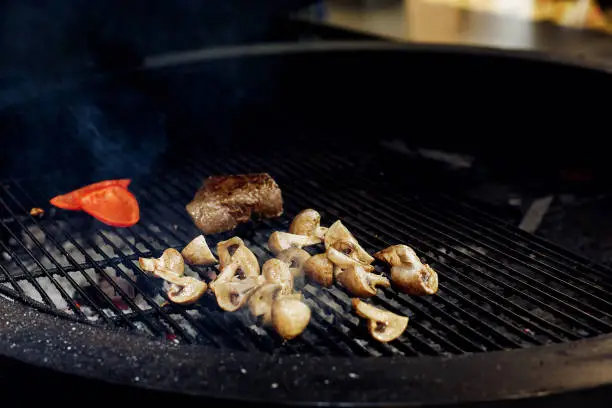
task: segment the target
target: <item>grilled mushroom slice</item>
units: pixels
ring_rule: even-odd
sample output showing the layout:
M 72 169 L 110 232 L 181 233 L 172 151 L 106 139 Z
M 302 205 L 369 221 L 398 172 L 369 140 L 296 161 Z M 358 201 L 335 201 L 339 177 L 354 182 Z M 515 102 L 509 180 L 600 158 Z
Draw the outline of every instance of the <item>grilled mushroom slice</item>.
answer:
M 256 277 L 249 277 L 241 280 L 235 278 L 228 281 L 216 281 L 211 285 L 211 289 L 214 293 L 219 307 L 226 311 L 233 312 L 242 307 L 248 299 L 250 294 L 254 290 L 264 282 L 263 277 L 260 276 Z
M 333 284 L 334 274 L 334 266 L 328 258 L 326 254 L 319 254 L 311 257 L 304 263 L 303 268 L 304 272 L 309 279 L 323 286 L 328 287 Z
M 306 236 L 293 234 L 284 232 L 276 231 L 271 234 L 268 241 L 268 247 L 275 255 L 289 248 L 301 248 L 305 246 L 314 245 L 320 243 L 320 239 L 313 236 Z
M 335 274 L 338 281 L 351 293 L 356 296 L 364 298 L 376 295 L 377 287 L 390 287 L 390 282 L 386 277 L 365 271 L 363 267 L 358 265 L 353 265 L 346 269 L 338 271 Z M 337 266 L 336 269 L 340 269 Z
M 177 276 L 183 276 L 185 267 L 183 257 L 176 249 L 168 248 L 162 254 L 160 258 L 139 258 L 139 264 L 142 270 L 146 272 L 150 272 L 159 277 L 159 271 L 163 270 L 167 273 L 170 272 Z
M 280 297 L 276 299 L 272 305 L 271 312 L 272 323 L 273 327 L 278 334 L 285 339 L 289 340 L 294 338 L 303 332 L 309 323 L 311 316 L 311 310 L 305 303 L 292 296 L 290 297 Z
M 413 249 L 406 245 L 400 244 L 398 245 L 393 245 L 374 254 L 375 258 L 387 263 L 392 266 L 406 266 L 421 265 L 421 261 Z
M 363 264 L 370 265 L 375 259 L 367 253 L 359 244 L 355 238 L 345 226 L 338 220 L 329 227 L 324 239 L 326 250 L 339 243 L 349 243 L 353 244 L 351 249 L 352 249 L 351 257 Z
M 399 337 L 405 330 L 408 324 L 409 317 L 397 315 L 388 311 L 377 308 L 357 298 L 353 298 L 352 304 L 358 316 L 368 319 L 368 329 L 372 337 L 379 342 L 389 342 Z
M 216 263 L 217 261 L 210 249 L 203 235 L 200 235 L 194 239 L 183 249 L 181 253 L 184 259 L 188 264 L 193 265 L 210 265 Z
M 246 246 L 243 240 L 236 236 L 224 241 L 218 242 L 217 247 L 217 254 L 219 258 L 220 267 L 222 269 L 228 264 L 232 262 L 232 257 L 236 251 L 239 247 Z
M 333 264 L 338 266 L 343 269 L 346 269 L 354 265 L 362 266 L 364 270 L 368 272 L 372 272 L 375 270 L 374 266 L 367 264 L 363 264 L 341 251 L 336 249 L 335 247 L 329 247 L 326 252 L 326 255 Z M 337 246 L 353 246 L 353 244 L 349 243 L 338 243 Z
M 217 253 L 219 257 L 219 265 L 222 272 L 230 263 L 236 263 L 240 265 L 240 268 L 246 277 L 255 277 L 260 275 L 260 266 L 257 258 L 245 244 L 243 240 L 238 237 L 234 237 L 225 241 L 219 242 L 217 246 Z
M 262 317 L 263 324 L 266 325 L 271 323 L 271 311 L 272 305 L 276 298 L 282 290 L 282 286 L 277 283 L 265 283 L 256 288 L 248 299 L 249 310 L 254 317 Z
M 289 228 L 289 233 L 300 235 L 318 237 L 322 242 L 328 229 L 328 228 L 320 226 L 320 222 L 321 216 L 315 209 L 305 209 L 295 216 Z
M 270 283 L 277 283 L 281 285 L 281 294 L 286 295 L 292 293 L 294 285 L 294 277 L 287 264 L 281 260 L 273 258 L 266 261 L 262 267 L 262 274 L 266 281 Z
M 428 295 L 435 294 L 438 289 L 438 274 L 427 264 L 424 265 L 419 263 L 419 265 L 409 266 L 395 266 L 391 268 L 391 280 L 396 288 L 402 292 L 412 295 Z
M 288 265 L 290 270 L 295 277 L 301 276 L 303 273 L 303 265 L 311 256 L 309 253 L 302 249 L 298 248 L 289 248 L 277 254 L 277 259 L 278 259 L 284 262 Z
M 170 300 L 175 303 L 182 304 L 188 304 L 193 303 L 199 299 L 206 291 L 207 287 L 206 283 L 193 277 L 185 276 L 178 276 L 174 271 L 163 269 L 158 269 L 155 275 L 172 284 L 171 285 L 167 293 Z

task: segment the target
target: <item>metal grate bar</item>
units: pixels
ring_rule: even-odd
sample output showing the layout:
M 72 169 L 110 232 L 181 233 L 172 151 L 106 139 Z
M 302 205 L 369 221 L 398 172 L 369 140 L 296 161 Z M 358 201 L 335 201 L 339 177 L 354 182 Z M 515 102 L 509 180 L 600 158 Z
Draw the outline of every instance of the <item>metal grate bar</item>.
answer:
M 156 336 L 165 332 L 165 330 L 153 320 L 144 314 L 142 310 L 132 301 L 130 296 L 109 276 L 102 265 L 98 264 L 66 229 L 62 225 L 61 230 L 64 235 L 86 259 L 89 263 L 89 267 L 93 268 L 105 281 L 109 283 L 131 309 L 135 312 L 143 315 L 143 320 Z M 96 245 L 88 239 L 88 243 L 99 255 L 108 260 L 108 256 Z M 32 204 L 34 201 L 19 182 L 14 183 Z M 73 225 L 63 213 L 60 217 L 67 225 L 71 226 Z M 108 263 L 115 271 L 119 272 L 121 268 L 118 268 L 116 263 Z M 124 321 L 122 310 L 115 314 Z M 138 289 L 130 279 L 125 280 L 130 282 L 135 289 Z M 153 300 L 149 303 L 152 307 L 157 305 Z M 129 326 L 133 326 L 132 321 Z
M 474 218 L 473 223 L 477 226 L 504 239 L 503 233 L 515 237 L 515 240 L 510 241 L 515 245 L 519 245 L 536 253 L 540 256 L 563 267 L 563 264 L 555 258 L 561 259 L 565 262 L 570 263 L 579 268 L 593 273 L 604 278 L 610 278 L 610 269 L 587 258 L 581 256 L 567 249 L 557 245 L 540 236 L 517 229 L 507 222 L 494 216 L 480 211 L 471 204 L 469 198 L 464 198 L 459 204 L 456 209 Z M 448 202 L 449 197 L 441 194 L 441 198 Z M 501 230 L 501 234 L 497 232 Z M 540 248 L 537 250 L 532 248 Z
M 581 315 L 597 325 L 604 330 L 609 330 L 612 326 L 611 325 L 568 303 L 557 299 L 553 296 L 539 289 L 534 287 L 510 274 L 506 273 L 499 269 L 495 269 L 495 272 L 503 275 L 521 284 L 528 289 L 539 294 L 544 297 L 557 302 L 561 306 L 571 310 Z M 361 210 L 352 204 L 352 202 L 359 202 L 370 210 L 375 212 L 383 218 L 388 218 L 388 216 L 380 211 L 379 206 L 369 204 L 370 198 L 364 195 L 357 195 L 351 192 L 351 194 L 355 199 L 346 204 L 357 211 Z M 572 316 L 570 316 L 551 307 L 547 304 L 531 297 L 532 301 L 537 301 L 541 307 L 559 313 L 563 313 L 565 318 L 569 318 L 573 323 L 581 326 L 585 329 L 591 331 L 598 332 L 599 330 L 592 327 L 581 321 L 579 321 Z M 421 233 L 421 236 L 424 236 L 440 245 L 448 246 L 445 243 L 428 234 L 423 233 L 408 223 L 402 223 L 403 226 L 416 233 Z M 487 268 L 488 264 L 467 254 L 462 255 L 481 267 Z M 522 274 L 514 269 L 506 267 L 504 269 L 509 269 L 518 274 Z M 561 296 L 566 296 L 560 292 L 550 289 Z M 386 225 L 394 229 L 386 220 L 385 223 Z M 462 242 L 456 241 L 460 244 Z M 396 212 L 400 216 L 402 215 Z
M 489 340 L 487 339 L 484 340 L 487 342 L 489 342 Z
M 522 331 L 519 332 L 523 335 L 524 335 L 526 334 Z M 553 337 L 554 339 L 554 336 L 550 336 Z
M 497 260 L 485 255 L 479 253 L 486 261 L 489 265 L 496 265 L 513 273 L 515 280 L 521 282 L 524 286 L 533 291 L 556 301 L 582 315 L 596 324 L 603 330 L 609 330 L 612 326 L 609 324 L 568 302 L 575 303 L 576 299 L 560 291 L 549 286 L 547 290 L 553 293 L 559 298 L 565 299 L 565 301 L 559 301 L 549 294 L 531 285 L 539 285 L 541 282 L 521 272 L 515 268 L 510 267 Z M 424 229 L 431 231 L 459 245 L 465 245 L 465 243 L 445 233 L 415 219 L 409 219 L 403 216 L 402 213 L 394 210 L 380 201 L 377 205 L 404 220 L 407 225 L 418 225 Z M 585 303 L 579 303 L 581 307 L 604 316 L 612 318 L 610 315 Z M 479 265 L 487 265 L 481 259 L 465 254 L 463 255 Z M 589 296 L 599 303 L 603 303 L 610 304 L 602 299 L 594 296 Z M 534 271 L 543 272 L 538 269 L 522 263 Z M 463 236 L 460 231 L 453 231 L 453 234 Z M 432 237 L 431 235 L 423 233 L 422 236 Z M 521 276 L 524 280 L 517 279 L 516 276 Z M 548 277 L 553 278 L 550 274 L 544 273 Z M 575 287 L 566 283 L 571 289 Z M 413 226 L 412 231 L 418 231 Z M 511 276 L 508 273 L 503 276 Z M 436 239 L 437 243 L 442 241 Z M 496 251 L 503 255 L 501 251 Z
M 64 272 L 67 277 L 70 277 L 68 280 L 75 289 L 91 306 L 101 318 L 110 323 L 111 318 L 95 303 L 70 276 L 63 267 L 58 267 L 58 263 L 46 249 L 44 252 L 48 258 L 52 258 L 58 272 L 60 273 Z M 46 240 L 49 240 L 64 257 L 75 267 L 78 265 L 74 259 L 58 242 L 55 238 L 45 226 L 41 224 L 31 215 L 31 221 L 34 225 L 45 233 Z M 79 270 L 80 273 L 104 301 L 111 310 L 118 316 L 123 316 L 122 312 L 91 278 L 84 270 Z M 28 210 L 22 204 L 9 190 L 7 193 L 13 202 L 26 214 Z M 124 322 L 132 329 L 136 328 L 130 320 L 124 317 Z M 76 246 L 78 245 L 74 239 L 69 238 L 71 243 Z M 14 182 L 13 184 L 19 187 L 18 183 Z M 24 224 L 21 224 L 23 228 L 26 228 Z
M 565 334 L 574 337 L 576 336 L 573 333 L 565 331 L 565 330 L 555 326 L 556 329 L 565 333 Z M 441 256 L 445 256 L 445 254 L 440 252 L 436 248 L 429 246 L 429 249 L 434 250 L 434 252 L 439 252 Z M 475 271 L 478 273 L 479 271 L 466 264 L 462 264 L 462 266 L 470 268 L 470 269 Z M 550 325 L 550 323 L 546 321 L 541 321 L 546 323 Z M 536 316 L 530 316 L 530 318 L 536 318 Z M 299 190 L 296 190 L 296 193 L 299 193 Z M 308 196 L 303 198 L 308 199 Z M 330 205 L 331 204 L 333 202 L 329 201 Z M 507 287 L 511 290 L 513 288 Z M 322 195 L 323 198 L 326 195 Z M 363 232 L 367 233 L 367 230 Z
M 36 289 L 45 303 L 47 307 L 55 308 L 55 305 L 53 301 L 43 289 L 38 282 L 25 266 L 14 252 L 4 244 L 4 242 L 0 241 L 0 246 L 4 252 L 6 252 L 10 257 L 12 262 L 13 262 L 21 269 L 25 276 L 27 281 Z M 7 276 L 10 276 L 10 279 L 14 281 L 11 274 L 3 266 L 3 270 Z
M 477 237 L 482 237 L 482 233 L 478 232 L 467 224 L 467 219 L 455 214 L 454 218 L 463 219 L 464 223 L 460 223 L 449 218 L 454 216 L 445 214 L 445 218 L 446 226 L 426 214 L 438 215 L 442 212 L 426 208 L 416 200 L 406 204 L 400 203 L 394 200 L 394 204 L 401 205 L 403 210 L 423 219 L 441 226 L 455 234 L 466 238 L 484 248 L 486 248 L 507 258 L 529 267 L 529 263 L 534 263 L 552 271 L 552 273 L 533 267 L 531 269 L 540 273 L 550 279 L 555 281 L 596 301 L 605 307 L 612 308 L 612 303 L 602 298 L 601 296 L 607 296 L 612 288 L 612 284 L 608 284 L 603 282 L 598 282 L 597 285 L 579 278 L 575 275 L 549 265 L 528 254 L 524 254 L 508 245 L 517 245 L 511 241 L 503 244 L 492 239 L 488 240 L 496 245 L 496 248 L 482 241 L 482 238 L 475 238 L 467 234 L 473 234 Z M 587 286 L 588 290 L 573 285 L 568 281 L 572 281 Z M 507 255 L 504 250 L 517 255 L 520 259 L 513 256 Z M 412 210 L 409 206 L 415 206 L 419 208 L 419 211 Z M 599 297 L 587 290 L 600 292 Z M 458 229 L 451 229 L 450 225 L 454 226 Z M 490 234 L 498 238 L 499 234 Z M 607 290 L 602 289 L 603 286 L 607 287 Z M 500 251 L 499 247 L 506 248 Z M 557 276 L 562 274 L 563 278 Z
M 456 353 L 460 353 L 469 350 L 463 350 L 462 348 L 451 342 L 446 338 L 442 337 L 417 321 L 418 322 L 413 323 L 413 327 L 420 329 L 420 331 L 425 333 L 425 336 L 432 339 L 436 342 L 445 346 L 449 350 Z M 231 172 L 241 171 L 235 167 L 230 167 L 227 169 Z M 447 333 L 451 337 L 456 337 L 458 333 L 452 332 Z M 435 325 L 436 324 L 432 322 L 440 323 L 431 318 L 431 322 Z M 282 224 L 280 228 L 285 228 Z
M 71 298 L 60 283 L 51 275 L 30 250 L 14 233 L 5 222 L 0 223 L 13 239 L 16 240 L 25 251 L 34 261 L 43 272 L 60 294 L 66 303 L 75 314 L 83 318 L 86 318 L 85 314 L 81 311 L 79 307 Z M 47 255 L 46 251 L 44 248 L 36 238 L 23 224 L 20 224 L 24 231 L 35 244 L 40 249 Z M 39 290 L 47 302 L 47 298 L 52 307 L 55 306 L 53 302 L 37 282 L 35 286 L 37 290 Z M 23 269 L 24 273 L 29 274 L 26 267 L 11 250 L 10 253 L 19 264 L 19 266 Z M 49 258 L 62 271 L 62 276 L 70 282 L 72 278 L 66 273 L 61 268 L 54 258 Z M 4 206 L 9 213 L 13 216 L 15 215 L 6 204 L 3 199 L 0 198 L 0 204 Z M 7 249 L 3 242 L 2 245 L 6 251 Z

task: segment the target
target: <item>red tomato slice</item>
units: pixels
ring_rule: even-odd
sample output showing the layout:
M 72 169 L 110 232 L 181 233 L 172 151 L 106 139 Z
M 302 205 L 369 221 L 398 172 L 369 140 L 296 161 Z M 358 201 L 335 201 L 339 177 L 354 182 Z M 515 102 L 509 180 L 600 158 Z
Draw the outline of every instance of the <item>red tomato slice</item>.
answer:
M 83 210 L 105 224 L 117 227 L 128 227 L 137 223 L 140 217 L 139 210 L 139 205 L 134 195 L 123 187 L 115 186 L 111 186 L 105 188 L 96 190 L 84 196 L 81 200 Z
M 84 196 L 94 191 L 112 186 L 118 186 L 127 189 L 132 180 L 128 179 L 118 179 L 116 180 L 108 180 L 95 183 L 88 185 L 63 195 L 56 196 L 50 200 L 51 204 L 57 207 L 68 210 L 81 210 L 81 201 Z

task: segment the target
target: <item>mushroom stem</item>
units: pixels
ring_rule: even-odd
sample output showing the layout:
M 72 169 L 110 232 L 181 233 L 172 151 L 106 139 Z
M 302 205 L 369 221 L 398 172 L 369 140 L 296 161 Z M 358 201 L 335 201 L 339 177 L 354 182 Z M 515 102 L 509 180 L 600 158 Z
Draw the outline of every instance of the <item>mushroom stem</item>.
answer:
M 336 277 L 340 284 L 343 286 L 352 294 L 359 297 L 371 297 L 376 295 L 377 289 L 378 286 L 385 287 L 390 287 L 390 283 L 388 279 L 381 275 L 371 273 L 364 270 L 362 266 L 353 265 L 345 270 L 337 271 L 338 267 L 336 267 Z
M 341 252 L 333 247 L 329 247 L 326 252 L 328 259 L 334 264 L 338 266 L 343 269 L 349 268 L 355 265 L 361 267 L 368 272 L 371 272 L 375 270 L 374 266 L 367 264 L 363 264 L 347 255 Z
M 357 240 L 347 228 L 338 220 L 329 227 L 324 239 L 326 250 L 335 245 L 337 249 L 341 249 L 336 246 L 342 243 L 347 243 L 351 244 L 351 252 L 350 257 L 365 265 L 371 264 L 375 259 L 366 252 L 360 245 Z
M 276 231 L 271 234 L 268 241 L 268 247 L 275 255 L 290 248 L 301 248 L 305 246 L 315 245 L 321 242 L 321 240 L 313 236 L 306 236 L 293 234 L 284 232 Z
M 159 258 L 139 258 L 139 265 L 143 271 L 153 273 L 155 276 L 159 270 L 165 270 L 181 277 L 184 273 L 184 261 L 182 255 L 176 249 L 168 248 L 162 254 Z

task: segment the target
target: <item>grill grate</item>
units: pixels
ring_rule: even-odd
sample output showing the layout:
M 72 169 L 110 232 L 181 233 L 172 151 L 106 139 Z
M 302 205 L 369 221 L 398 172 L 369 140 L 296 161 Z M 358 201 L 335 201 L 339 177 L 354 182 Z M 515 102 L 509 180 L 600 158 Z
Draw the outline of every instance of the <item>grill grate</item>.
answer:
M 141 203 L 142 216 L 140 224 L 128 229 L 105 228 L 84 214 L 51 210 L 41 219 L 29 216 L 29 209 L 47 202 L 48 197 L 66 190 L 53 175 L 37 180 L 8 180 L 0 190 L 0 291 L 6 298 L 19 299 L 44 310 L 83 321 L 134 330 L 172 342 L 275 353 L 300 353 L 346 355 L 446 355 L 516 348 L 575 340 L 612 332 L 612 303 L 606 299 L 612 285 L 609 270 L 506 224 L 478 210 L 478 205 L 435 193 L 409 194 L 358 176 L 360 163 L 350 158 L 319 154 L 304 162 L 285 157 L 242 157 L 205 162 L 189 159 L 137 181 L 132 188 Z M 267 329 L 259 327 L 245 310 L 234 313 L 220 312 L 212 295 L 189 307 L 169 303 L 160 281 L 140 273 L 137 263 L 138 256 L 157 256 L 168 247 L 180 249 L 199 233 L 183 209 L 206 175 L 270 170 L 284 192 L 286 214 L 282 218 L 265 221 L 241 235 L 262 262 L 271 256 L 265 245 L 272 230 L 287 229 L 290 219 L 303 208 L 312 207 L 322 212 L 324 224 L 341 218 L 369 252 L 397 243 L 407 243 L 440 273 L 440 294 L 432 297 L 410 297 L 387 289 L 371 300 L 374 304 L 410 317 L 409 329 L 397 340 L 386 345 L 371 341 L 360 320 L 350 310 L 350 297 L 339 287 L 326 289 L 306 283 L 302 291 L 313 312 L 311 324 L 302 337 L 285 343 Z M 214 268 L 194 268 L 191 272 L 208 281 Z M 209 237 L 212 248 L 217 242 Z

